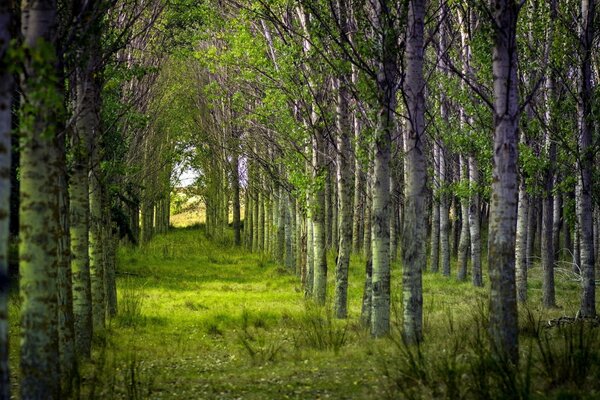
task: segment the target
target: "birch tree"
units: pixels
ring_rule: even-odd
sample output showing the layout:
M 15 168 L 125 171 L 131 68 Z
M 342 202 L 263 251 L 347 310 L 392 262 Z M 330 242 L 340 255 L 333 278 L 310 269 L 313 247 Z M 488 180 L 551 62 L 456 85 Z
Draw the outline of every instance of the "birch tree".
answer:
M 515 252 L 514 254 L 517 193 L 517 135 L 519 115 L 517 68 L 517 52 L 516 31 L 519 6 L 515 0 L 490 0 L 493 35 L 493 55 L 492 64 L 494 79 L 494 97 L 493 104 L 494 130 L 492 188 L 488 246 L 489 250 L 488 261 L 491 286 L 490 307 L 490 328 L 492 339 L 501 356 L 515 365 L 518 361 L 518 321 L 515 282 Z
M 580 240 L 581 252 L 581 270 L 583 282 L 580 314 L 585 317 L 595 317 L 596 313 L 595 304 L 595 267 L 593 239 L 592 188 L 592 168 L 594 160 L 592 140 L 592 135 L 594 128 L 592 116 L 592 55 L 595 27 L 595 0 L 581 0 L 581 19 L 579 44 L 580 51 L 579 79 L 577 108 L 578 128 L 578 148 L 579 152 L 577 192 L 577 217 L 581 234 Z
M 424 152 L 425 128 L 425 83 L 423 77 L 425 8 L 425 0 L 413 0 L 409 2 L 406 44 L 406 68 L 404 84 L 404 94 L 406 98 L 406 107 L 409 116 L 407 133 L 405 138 L 406 154 L 405 169 L 406 167 L 405 208 L 403 238 L 403 297 L 404 311 L 403 334 L 408 343 L 417 343 L 422 340 L 422 315 L 423 309 L 422 272 L 425 268 L 426 262 L 426 228 L 427 218 L 425 210 L 426 168 Z
M 61 102 L 56 85 L 57 79 L 55 42 L 56 26 L 56 3 L 51 0 L 24 1 L 21 6 L 22 20 L 21 24 L 24 43 L 27 53 L 21 85 L 24 93 L 21 122 L 21 133 L 25 141 L 21 154 L 20 216 L 21 220 L 19 253 L 20 289 L 22 299 L 21 316 L 21 399 L 59 398 L 60 392 L 58 369 L 57 294 L 57 241 L 59 233 L 58 208 L 58 152 L 56 146 L 57 126 L 55 122 L 59 116 Z M 53 85 L 46 96 L 44 90 L 49 82 Z

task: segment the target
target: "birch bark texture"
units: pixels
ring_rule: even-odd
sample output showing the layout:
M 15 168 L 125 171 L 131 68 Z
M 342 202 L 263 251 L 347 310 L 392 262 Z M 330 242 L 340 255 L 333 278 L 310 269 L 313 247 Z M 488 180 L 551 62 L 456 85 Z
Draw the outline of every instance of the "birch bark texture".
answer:
M 57 110 L 61 102 L 58 89 L 55 96 L 40 96 L 39 91 L 45 89 L 46 82 L 56 79 L 56 53 L 54 44 L 56 28 L 56 3 L 51 0 L 24 1 L 21 5 L 21 28 L 27 55 L 21 85 L 24 93 L 22 109 L 24 116 L 21 122 L 21 132 L 24 142 L 21 152 L 20 179 L 20 234 L 19 253 L 20 291 L 22 299 L 21 314 L 21 351 L 20 355 L 21 377 L 21 399 L 59 399 L 60 393 L 57 317 L 57 274 L 59 225 L 58 214 L 58 153 L 56 147 L 57 125 L 51 121 L 57 121 Z
M 351 184 L 352 174 L 351 141 L 352 129 L 349 108 L 349 92 L 347 86 L 351 79 L 350 75 L 346 73 L 341 73 L 337 80 L 338 92 L 337 112 L 336 163 L 336 177 L 338 197 L 338 206 L 336 211 L 339 216 L 338 245 L 338 254 L 335 272 L 334 310 L 337 318 L 346 318 L 348 313 L 347 307 L 348 275 L 350 256 L 352 249 L 352 231 L 353 227 L 352 212 L 352 189 Z M 349 12 L 346 0 L 338 0 L 338 15 L 341 34 L 346 37 L 349 33 Z
M 490 0 L 490 6 L 493 30 L 493 111 L 494 127 L 492 189 L 490 212 L 488 247 L 489 251 L 488 260 L 491 287 L 490 304 L 490 333 L 495 346 L 502 358 L 516 365 L 518 361 L 518 321 L 515 282 L 515 235 L 517 200 L 517 137 L 519 114 L 517 79 L 517 51 L 516 30 L 519 6 L 515 0 Z
M 594 127 L 592 115 L 592 52 L 594 36 L 595 0 L 581 0 L 581 11 L 580 54 L 579 89 L 577 106 L 579 125 L 578 139 L 579 155 L 577 195 L 577 216 L 580 232 L 580 245 L 581 271 L 583 279 L 580 314 L 584 317 L 596 317 L 595 300 L 595 267 L 593 237 L 592 190 L 592 172 L 594 160 L 592 137 Z
M 390 207 L 391 203 L 390 186 L 391 135 L 394 130 L 396 101 L 397 81 L 396 45 L 391 3 L 387 1 L 373 2 L 373 23 L 381 51 L 380 59 L 377 60 L 377 88 L 378 116 L 374 145 L 375 149 L 371 215 L 372 265 L 372 294 L 371 333 L 374 337 L 380 337 L 388 334 L 390 322 L 390 259 L 389 255 L 390 245 Z
M 406 99 L 409 118 L 406 135 L 406 163 L 405 206 L 403 237 L 403 302 L 404 308 L 403 317 L 403 334 L 406 341 L 413 344 L 421 341 L 423 336 L 422 323 L 423 294 L 422 289 L 422 272 L 426 266 L 426 229 L 427 217 L 425 200 L 426 196 L 426 167 L 424 151 L 425 129 L 425 85 L 423 77 L 424 37 L 425 0 L 411 0 L 408 7 L 408 28 L 406 40 L 404 92 Z

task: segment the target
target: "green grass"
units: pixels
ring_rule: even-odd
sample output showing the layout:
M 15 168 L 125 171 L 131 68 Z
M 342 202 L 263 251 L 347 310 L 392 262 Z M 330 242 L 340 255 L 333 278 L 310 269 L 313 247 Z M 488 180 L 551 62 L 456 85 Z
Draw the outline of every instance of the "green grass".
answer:
M 364 281 L 364 259 L 352 257 L 349 293 L 349 320 L 334 320 L 330 307 L 320 308 L 305 300 L 297 278 L 287 273 L 268 257 L 207 240 L 201 229 L 175 229 L 141 248 L 120 248 L 118 255 L 118 281 L 119 315 L 109 322 L 108 334 L 97 340 L 92 360 L 81 366 L 82 383 L 81 398 L 165 399 L 396 398 L 506 398 L 508 393 L 519 394 L 514 398 L 592 398 L 600 393 L 599 340 L 594 330 L 583 327 L 579 334 L 576 327 L 546 330 L 541 327 L 548 319 L 563 315 L 575 315 L 578 301 L 578 285 L 557 279 L 557 302 L 563 308 L 549 311 L 540 308 L 539 267 L 531 269 L 530 306 L 521 309 L 521 367 L 516 371 L 507 371 L 498 365 L 488 344 L 486 329 L 487 288 L 474 289 L 471 284 L 429 273 L 423 274 L 425 343 L 417 348 L 403 345 L 398 327 L 401 314 L 401 269 L 397 262 L 393 266 L 394 332 L 389 339 L 373 340 L 358 321 Z M 17 366 L 18 300 L 12 296 L 10 312 L 11 323 L 11 363 Z M 333 295 L 334 254 L 329 254 L 330 275 L 329 298 Z M 566 362 L 570 368 L 559 367 Z

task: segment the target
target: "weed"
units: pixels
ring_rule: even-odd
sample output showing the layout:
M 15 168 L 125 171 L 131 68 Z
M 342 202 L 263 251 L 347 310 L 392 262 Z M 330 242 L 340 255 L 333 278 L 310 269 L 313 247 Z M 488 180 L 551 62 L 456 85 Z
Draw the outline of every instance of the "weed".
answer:
M 153 375 L 144 372 L 140 362 L 137 357 L 135 352 L 127 352 L 125 359 L 125 365 L 122 371 L 126 400 L 141 400 L 151 397 L 154 381 Z
M 433 344 L 426 342 L 413 345 L 407 344 L 400 331 L 394 332 L 389 339 L 393 344 L 391 355 L 382 351 L 379 355 L 382 374 L 387 382 L 387 397 L 392 398 L 422 399 L 434 398 L 459 399 L 463 398 L 478 399 L 483 398 L 526 399 L 530 397 L 531 387 L 531 377 L 532 353 L 530 348 L 524 361 L 521 366 L 514 366 L 495 351 L 486 327 L 487 316 L 481 308 L 472 313 L 473 317 L 463 325 L 459 326 L 447 310 L 446 336 L 443 342 L 437 341 Z
M 193 311 L 207 310 L 210 308 L 199 302 L 195 302 L 188 300 L 186 300 L 184 304 L 185 307 Z
M 259 333 L 255 332 L 251 333 L 248 329 L 243 329 L 238 335 L 238 340 L 242 347 L 251 359 L 252 364 L 256 365 L 275 362 L 278 355 L 283 347 L 284 343 L 281 339 L 269 337 L 263 333 Z
M 127 327 L 134 327 L 144 323 L 144 317 L 142 312 L 144 299 L 143 286 L 139 288 L 134 287 L 133 281 L 130 279 L 126 279 L 124 283 L 121 285 L 120 290 L 121 296 L 119 304 L 119 312 L 117 316 L 117 321 L 120 326 Z
M 596 380 L 599 372 L 597 366 L 600 359 L 600 351 L 598 347 L 598 330 L 582 320 L 576 320 L 572 323 L 543 330 L 535 337 L 535 342 L 539 351 L 539 360 L 542 371 L 549 380 L 550 388 L 567 382 L 571 382 L 581 386 L 593 372 Z
M 217 323 L 210 321 L 212 322 L 207 323 L 206 327 L 206 331 L 208 335 L 215 336 L 223 336 L 223 332 L 219 327 Z
M 332 350 L 336 355 L 340 350 L 348 341 L 349 325 L 348 321 L 338 321 L 334 319 L 333 312 L 331 307 L 318 307 L 309 302 L 306 306 L 305 312 L 300 316 L 297 327 L 298 331 L 294 337 L 294 343 L 297 348 L 305 346 L 311 348 L 319 350 Z

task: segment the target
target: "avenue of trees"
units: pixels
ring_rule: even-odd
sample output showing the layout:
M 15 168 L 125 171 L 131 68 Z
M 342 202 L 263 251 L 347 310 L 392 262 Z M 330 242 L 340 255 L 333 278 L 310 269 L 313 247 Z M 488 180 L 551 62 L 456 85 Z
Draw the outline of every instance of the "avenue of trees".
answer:
M 79 360 L 91 357 L 92 337 L 103 334 L 107 320 L 117 314 L 116 255 L 117 245 L 143 245 L 169 228 L 171 193 L 181 168 L 198 173 L 193 187 L 204 200 L 207 236 L 224 242 L 231 223 L 234 245 L 271 256 L 300 279 L 305 295 L 319 305 L 332 304 L 336 318 L 348 318 L 348 273 L 351 254 L 363 254 L 365 280 L 360 319 L 374 338 L 388 336 L 394 319 L 392 309 L 399 306 L 402 337 L 410 346 L 428 340 L 424 327 L 422 274 L 427 271 L 489 288 L 490 335 L 502 362 L 519 364 L 518 307 L 528 302 L 527 279 L 529 267 L 539 262 L 543 274 L 542 307 L 556 308 L 555 277 L 558 264 L 581 282 L 579 318 L 596 318 L 596 271 L 600 257 L 600 194 L 598 154 L 600 147 L 600 79 L 599 12 L 594 0 L 535 1 L 357 0 L 94 0 L 14 0 L 0 4 L 0 399 L 9 399 L 8 314 L 9 268 L 18 273 L 21 325 L 20 364 L 20 395 L 22 399 L 67 398 L 73 389 Z M 401 272 L 401 293 L 392 293 L 391 272 L 396 266 Z M 332 251 L 336 263 L 327 263 Z

